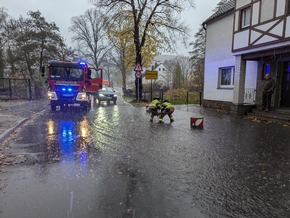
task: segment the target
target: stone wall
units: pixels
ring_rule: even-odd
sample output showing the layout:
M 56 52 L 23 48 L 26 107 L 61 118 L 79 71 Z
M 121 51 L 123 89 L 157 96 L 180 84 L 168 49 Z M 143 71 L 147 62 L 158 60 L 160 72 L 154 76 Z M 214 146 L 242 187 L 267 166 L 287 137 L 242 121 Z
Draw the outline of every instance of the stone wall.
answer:
M 212 108 L 222 110 L 231 114 L 236 115 L 247 115 L 248 112 L 252 112 L 254 105 L 236 105 L 231 102 L 227 102 L 210 100 L 203 100 L 203 107 L 208 108 Z

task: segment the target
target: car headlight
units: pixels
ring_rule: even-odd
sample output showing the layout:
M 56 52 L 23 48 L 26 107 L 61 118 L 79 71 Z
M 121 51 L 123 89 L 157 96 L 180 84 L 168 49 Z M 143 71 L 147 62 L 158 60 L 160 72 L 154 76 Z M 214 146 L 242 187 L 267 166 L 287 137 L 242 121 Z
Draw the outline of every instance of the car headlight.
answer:
M 117 97 L 116 93 L 115 95 L 114 93 L 114 97 Z
M 99 94 L 100 97 L 105 97 L 105 95 L 103 94 Z
M 76 100 L 79 101 L 87 101 L 88 99 L 88 97 L 86 93 L 85 92 L 81 92 L 79 93 L 78 94 Z
M 49 100 L 58 100 L 58 98 L 55 91 L 48 91 L 47 95 Z

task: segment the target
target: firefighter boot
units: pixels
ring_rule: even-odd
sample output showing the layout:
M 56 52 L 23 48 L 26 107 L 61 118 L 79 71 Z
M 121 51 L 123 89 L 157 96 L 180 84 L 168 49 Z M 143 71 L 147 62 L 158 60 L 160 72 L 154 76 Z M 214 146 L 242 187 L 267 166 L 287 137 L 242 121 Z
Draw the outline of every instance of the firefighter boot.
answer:
M 173 116 L 170 116 L 170 122 L 174 122 Z
M 159 117 L 158 122 L 159 123 L 163 123 L 163 118 Z
M 152 124 L 153 120 L 153 116 L 151 116 L 150 121 Z

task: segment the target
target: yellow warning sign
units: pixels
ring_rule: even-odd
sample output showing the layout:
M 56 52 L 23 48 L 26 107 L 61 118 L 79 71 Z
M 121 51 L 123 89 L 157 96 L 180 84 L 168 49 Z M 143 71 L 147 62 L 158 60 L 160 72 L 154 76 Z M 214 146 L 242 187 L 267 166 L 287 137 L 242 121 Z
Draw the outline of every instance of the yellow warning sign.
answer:
M 158 79 L 158 71 L 146 71 L 145 74 L 145 79 Z

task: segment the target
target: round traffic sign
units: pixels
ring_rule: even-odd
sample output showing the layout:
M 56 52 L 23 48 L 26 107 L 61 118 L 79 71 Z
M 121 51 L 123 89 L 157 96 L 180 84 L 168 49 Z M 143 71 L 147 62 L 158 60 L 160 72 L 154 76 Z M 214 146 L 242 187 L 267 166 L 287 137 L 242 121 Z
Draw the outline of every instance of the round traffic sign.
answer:
M 142 73 L 140 71 L 136 71 L 135 74 L 136 79 L 137 78 L 141 78 L 142 77 Z

